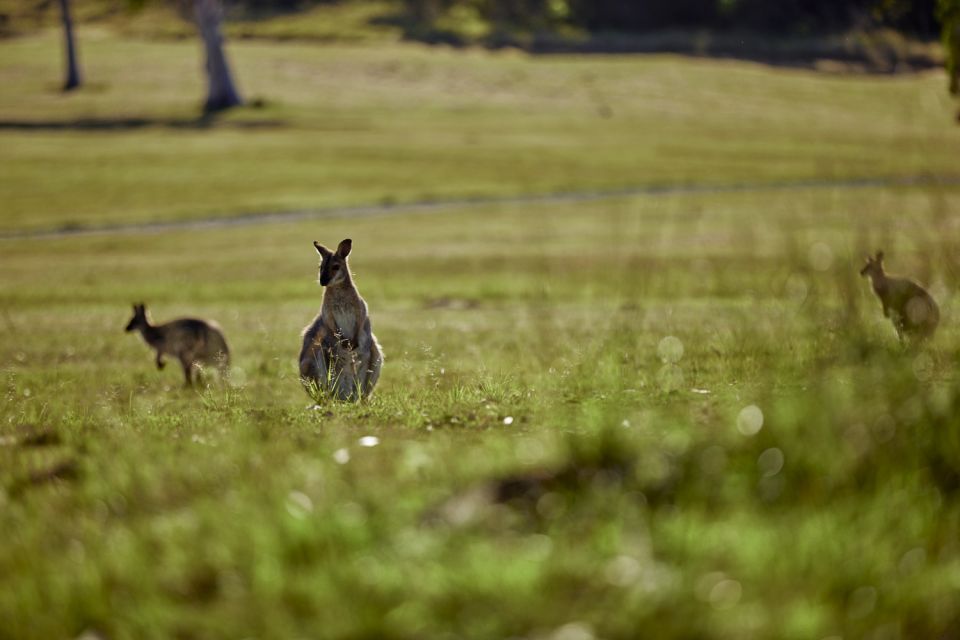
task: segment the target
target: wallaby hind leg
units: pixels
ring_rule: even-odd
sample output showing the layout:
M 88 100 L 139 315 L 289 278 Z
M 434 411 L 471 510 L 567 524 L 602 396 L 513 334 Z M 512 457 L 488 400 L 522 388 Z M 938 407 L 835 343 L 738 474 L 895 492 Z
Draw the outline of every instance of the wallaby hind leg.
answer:
M 190 355 L 181 355 L 180 358 L 181 365 L 185 378 L 185 387 L 192 387 L 195 381 L 197 382 L 201 381 L 201 374 L 195 358 Z
M 225 381 L 229 374 L 230 360 L 229 353 L 225 351 L 220 351 L 215 358 L 217 368 L 220 373 L 221 379 L 222 377 Z
M 217 369 L 221 380 L 226 380 L 229 372 L 230 362 L 230 354 L 229 349 L 224 338 L 220 333 L 215 333 L 212 347 L 209 352 L 213 356 L 208 358 L 209 363 Z
M 330 370 L 334 379 L 330 382 L 337 397 L 343 401 L 349 401 L 357 399 L 358 392 L 357 359 L 354 351 L 338 345 L 335 349 L 331 361 Z
M 325 391 L 327 387 L 328 369 L 326 359 L 322 349 L 316 348 L 307 351 L 300 363 L 300 380 L 309 395 L 313 396 Z
M 230 372 L 229 365 L 225 364 L 223 361 L 218 359 L 214 364 L 218 377 L 221 383 L 225 383 L 229 380 L 230 376 Z
M 360 375 L 360 386 L 362 389 L 364 397 L 368 396 L 372 392 L 378 381 L 383 361 L 383 357 L 375 345 L 372 345 L 361 364 Z
M 371 356 L 370 350 L 368 349 L 359 354 L 356 364 L 356 386 L 362 397 L 367 395 L 368 389 L 371 388 L 369 382 L 370 378 Z
M 181 362 L 182 368 L 185 378 L 185 387 L 192 387 L 193 383 L 192 376 L 192 363 L 186 362 Z
M 378 355 L 371 363 L 369 370 L 366 389 L 366 393 L 369 394 L 376 385 L 379 379 L 383 362 L 383 358 Z
M 205 364 L 214 369 L 216 369 L 216 376 L 222 384 L 227 381 L 229 374 L 229 356 L 223 351 L 217 351 L 212 356 L 205 358 Z

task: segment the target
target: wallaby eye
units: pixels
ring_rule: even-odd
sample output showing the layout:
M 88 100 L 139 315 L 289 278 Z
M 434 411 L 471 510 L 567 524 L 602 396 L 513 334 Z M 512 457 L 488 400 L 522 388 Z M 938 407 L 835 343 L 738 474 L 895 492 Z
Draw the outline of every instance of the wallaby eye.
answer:
M 331 271 L 335 272 L 338 271 L 339 271 L 339 265 L 335 265 L 337 264 L 331 266 Z

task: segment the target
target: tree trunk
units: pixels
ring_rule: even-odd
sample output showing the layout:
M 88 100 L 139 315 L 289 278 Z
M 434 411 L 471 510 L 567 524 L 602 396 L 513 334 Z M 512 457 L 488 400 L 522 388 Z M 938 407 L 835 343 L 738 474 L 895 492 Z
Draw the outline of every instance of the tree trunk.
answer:
M 205 65 L 208 87 L 204 109 L 207 113 L 219 111 L 244 104 L 234 84 L 223 47 L 223 38 L 221 30 L 222 12 L 218 0 L 194 0 L 195 19 L 204 44 L 206 58 Z
M 63 89 L 67 91 L 80 87 L 81 83 L 74 36 L 73 23 L 70 11 L 69 0 L 60 0 L 61 14 L 64 31 L 66 55 L 66 77 Z
M 951 29 L 950 34 L 945 43 L 948 49 L 947 54 L 948 58 L 949 88 L 950 92 L 955 95 L 960 94 L 960 11 L 958 11 L 958 15 L 954 16 L 953 24 L 945 26 L 945 29 Z

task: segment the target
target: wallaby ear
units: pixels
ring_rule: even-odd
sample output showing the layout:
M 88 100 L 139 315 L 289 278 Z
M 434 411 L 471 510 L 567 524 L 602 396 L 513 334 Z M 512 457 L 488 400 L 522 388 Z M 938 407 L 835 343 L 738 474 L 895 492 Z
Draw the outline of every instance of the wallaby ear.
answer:
M 352 247 L 352 240 L 348 238 L 341 241 L 338 246 L 337 251 L 337 255 L 342 258 L 346 258 L 350 254 Z
M 878 250 L 876 254 L 876 261 L 878 262 L 882 262 L 884 258 L 884 253 L 882 250 Z
M 324 259 L 328 258 L 333 253 L 323 245 L 322 246 L 319 242 L 315 241 L 313 243 L 316 250 Z

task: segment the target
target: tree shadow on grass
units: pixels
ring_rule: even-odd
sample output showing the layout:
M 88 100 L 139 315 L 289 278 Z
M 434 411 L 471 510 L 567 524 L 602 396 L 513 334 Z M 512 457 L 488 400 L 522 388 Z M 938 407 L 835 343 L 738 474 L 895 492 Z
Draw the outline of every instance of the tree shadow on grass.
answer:
M 399 27 L 405 40 L 431 45 L 443 45 L 458 48 L 477 46 L 493 50 L 515 48 L 534 55 L 645 54 L 671 54 L 693 57 L 747 61 L 777 67 L 877 74 L 924 71 L 941 67 L 943 62 L 930 48 L 922 45 L 912 46 L 890 32 L 825 34 L 807 37 L 782 37 L 758 32 L 699 29 L 662 29 L 633 32 L 599 31 L 569 35 L 548 31 L 528 31 L 506 28 L 494 28 L 486 35 L 470 38 L 455 30 L 424 23 L 401 11 L 372 18 L 371 25 Z
M 0 131 L 45 131 L 118 132 L 157 128 L 198 130 L 218 128 L 240 129 L 241 130 L 278 128 L 286 126 L 286 121 L 277 119 L 222 120 L 213 114 L 208 114 L 189 118 L 120 117 L 106 118 L 38 119 L 0 120 Z

